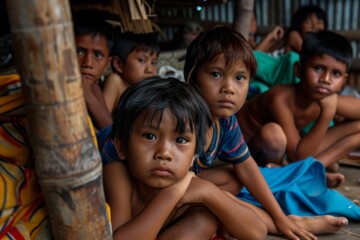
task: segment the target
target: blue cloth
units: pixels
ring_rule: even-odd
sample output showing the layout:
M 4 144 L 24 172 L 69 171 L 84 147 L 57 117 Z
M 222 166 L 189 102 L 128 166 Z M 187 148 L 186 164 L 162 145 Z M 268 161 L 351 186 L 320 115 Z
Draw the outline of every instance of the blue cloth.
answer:
M 108 127 L 104 128 L 100 131 L 96 133 L 96 137 L 98 142 L 98 146 L 100 153 L 102 161 L 104 165 L 111 162 L 116 161 L 121 161 L 119 157 L 113 140 L 108 138 L 112 129 L 112 125 Z
M 360 207 L 340 193 L 335 190 L 327 188 L 326 182 L 325 169 L 323 164 L 313 158 L 309 157 L 307 159 L 293 163 L 281 168 L 260 168 L 263 175 L 275 197 L 283 210 L 287 215 L 292 214 L 303 216 L 329 215 L 346 217 L 351 220 L 360 221 Z M 241 199 L 261 207 L 261 204 L 251 196 L 247 189 L 243 188 L 237 196 Z

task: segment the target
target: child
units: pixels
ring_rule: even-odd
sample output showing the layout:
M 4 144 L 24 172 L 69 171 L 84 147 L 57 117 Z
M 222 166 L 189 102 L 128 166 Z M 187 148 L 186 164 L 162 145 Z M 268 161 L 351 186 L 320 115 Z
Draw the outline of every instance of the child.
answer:
M 291 21 L 291 25 L 289 31 L 286 37 L 287 41 L 286 46 L 286 52 L 293 51 L 300 53 L 302 43 L 306 33 L 311 32 L 315 32 L 322 31 L 327 29 L 327 13 L 323 9 L 316 5 L 307 5 L 299 8 L 292 16 Z
M 111 210 L 111 219 L 114 239 L 172 239 L 180 236 L 184 239 L 210 239 L 217 230 L 219 221 L 233 235 L 239 239 L 266 239 L 266 227 L 254 212 L 245 206 L 238 204 L 232 204 L 235 200 L 210 182 L 196 178 L 189 170 L 196 155 L 202 149 L 206 139 L 205 134 L 211 123 L 210 115 L 206 104 L 196 91 L 186 84 L 174 78 L 163 79 L 158 77 L 153 77 L 129 86 L 122 96 L 114 112 L 114 124 L 112 128 L 111 136 L 114 140 L 120 161 L 110 162 L 104 166 L 104 186 L 106 198 Z M 188 222 L 189 217 L 194 217 L 196 221 Z M 241 219 L 246 219 L 246 224 L 241 224 Z
M 256 62 L 250 45 L 239 33 L 227 27 L 219 26 L 203 32 L 190 44 L 187 50 L 184 72 L 185 79 L 200 92 L 209 107 L 214 127 L 208 130 L 205 148 L 199 153 L 199 157 L 194 161 L 193 168 L 199 178 L 209 180 L 222 189 L 237 195 L 241 186 L 246 186 L 251 193 L 262 205 L 267 212 L 259 212 L 260 209 L 253 208 L 265 222 L 270 233 L 277 234 L 282 233 L 292 239 L 304 238 L 309 239 L 315 239 L 314 235 L 307 231 L 303 227 L 316 234 L 320 232 L 321 225 L 311 224 L 319 229 L 310 229 L 306 226 L 300 227 L 301 223 L 293 221 L 295 219 L 285 215 L 272 194 L 249 151 L 234 114 L 241 108 L 245 100 L 249 84 L 250 76 L 256 72 Z M 332 220 L 323 225 L 332 225 L 337 230 L 348 223 L 345 218 L 332 218 Z
M 110 50 L 112 46 L 111 30 L 111 26 L 105 22 L 105 17 L 99 14 L 97 11 L 83 10 L 84 11 L 75 12 L 73 16 L 74 22 L 74 29 L 77 52 L 78 60 L 81 76 L 83 81 L 84 95 L 88 111 L 91 118 L 96 129 L 101 129 L 112 124 L 111 116 L 107 108 L 103 95 L 99 86 L 98 81 L 105 70 L 109 66 L 110 58 Z
M 257 25 L 257 21 L 255 12 L 253 12 L 250 24 L 250 28 L 248 41 L 252 47 L 254 49 L 271 54 L 272 55 L 276 55 L 276 51 L 283 47 L 284 43 L 284 29 L 280 26 L 276 26 L 268 33 L 264 37 L 258 44 L 256 41 Z
M 237 118 L 243 129 L 244 136 L 254 157 L 261 166 L 269 163 L 284 164 L 282 160 L 286 151 L 287 161 L 292 162 L 304 159 L 309 156 L 313 156 L 322 162 L 326 168 L 337 162 L 349 152 L 360 145 L 360 131 L 357 126 L 360 122 L 360 114 L 358 110 L 360 106 L 360 100 L 352 97 L 338 95 L 347 78 L 352 58 L 352 49 L 350 44 L 343 36 L 327 31 L 315 33 L 309 33 L 304 41 L 300 57 L 300 63 L 295 65 L 300 79 L 300 83 L 279 85 L 274 86 L 268 91 L 247 102 L 237 114 Z M 345 117 L 347 121 L 328 128 L 330 122 L 336 114 Z M 305 135 L 301 133 L 302 129 L 315 121 L 310 131 Z
M 157 75 L 157 60 L 160 49 L 157 40 L 153 34 L 137 34 L 128 32 L 130 33 L 122 33 L 116 41 L 112 53 L 112 67 L 113 73 L 109 74 L 105 80 L 102 87 L 105 100 L 108 110 L 112 113 L 123 91 L 129 86 L 145 78 Z

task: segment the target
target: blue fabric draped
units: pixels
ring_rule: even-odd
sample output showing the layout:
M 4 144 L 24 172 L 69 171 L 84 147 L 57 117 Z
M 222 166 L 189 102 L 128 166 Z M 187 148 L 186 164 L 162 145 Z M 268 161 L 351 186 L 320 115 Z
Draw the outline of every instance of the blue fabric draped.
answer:
M 335 190 L 327 188 L 325 170 L 323 164 L 311 157 L 307 159 L 293 163 L 281 168 L 259 168 L 263 175 L 275 197 L 286 214 L 293 214 L 301 216 L 312 216 L 325 215 L 342 216 L 355 221 L 360 221 L 360 207 L 358 206 L 339 192 Z M 262 205 L 250 194 L 246 188 L 243 188 L 237 197 L 260 207 Z

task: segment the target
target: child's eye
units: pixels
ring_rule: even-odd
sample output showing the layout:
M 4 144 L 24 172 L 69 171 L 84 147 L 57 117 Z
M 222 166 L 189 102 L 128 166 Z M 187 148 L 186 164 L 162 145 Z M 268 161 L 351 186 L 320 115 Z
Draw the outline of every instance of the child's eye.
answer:
M 239 75 L 235 77 L 237 78 L 236 79 L 239 81 L 245 80 L 245 77 L 243 75 Z
M 103 54 L 99 52 L 95 52 L 94 54 L 97 59 L 104 57 L 103 56 Z
M 157 66 L 158 62 L 156 61 L 154 61 L 150 64 L 153 66 Z
M 340 71 L 333 71 L 332 75 L 333 73 L 333 76 L 338 77 L 340 77 L 342 75 Z
M 189 140 L 183 137 L 177 137 L 176 140 L 176 142 L 180 144 L 184 144 L 189 142 Z
M 314 66 L 315 71 L 318 72 L 322 72 L 323 71 L 323 67 L 319 66 Z
M 212 77 L 218 78 L 222 76 L 221 75 L 219 72 L 213 72 L 211 73 Z
M 144 63 L 145 61 L 145 59 L 141 58 L 140 58 L 137 60 L 141 63 Z
M 83 55 L 84 54 L 84 50 L 80 48 L 77 48 L 76 51 L 77 55 Z
M 142 135 L 143 137 L 149 140 L 153 140 L 157 138 L 156 137 L 154 134 L 150 133 L 146 133 Z

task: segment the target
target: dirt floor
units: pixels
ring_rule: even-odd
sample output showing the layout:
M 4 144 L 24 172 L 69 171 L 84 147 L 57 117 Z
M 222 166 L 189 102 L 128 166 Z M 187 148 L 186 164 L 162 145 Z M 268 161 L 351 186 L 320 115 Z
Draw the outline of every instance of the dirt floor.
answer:
M 351 200 L 360 201 L 360 164 L 341 164 L 340 167 L 339 172 L 345 175 L 346 180 L 344 184 L 335 189 L 340 192 L 346 196 Z M 360 240 L 360 222 L 354 223 L 356 222 L 350 222 L 350 224 L 335 234 L 318 236 L 318 240 Z M 285 238 L 274 236 L 269 236 L 268 239 L 271 240 L 280 240 Z

